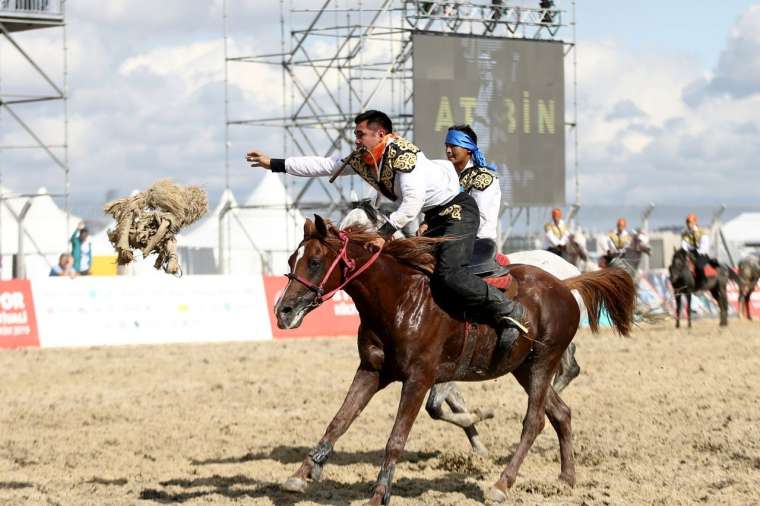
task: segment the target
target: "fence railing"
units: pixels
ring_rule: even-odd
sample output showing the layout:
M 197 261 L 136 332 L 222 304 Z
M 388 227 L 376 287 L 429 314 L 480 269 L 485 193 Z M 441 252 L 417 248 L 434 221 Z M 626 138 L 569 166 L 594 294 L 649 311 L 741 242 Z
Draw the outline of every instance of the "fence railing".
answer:
M 0 0 L 0 14 L 31 15 L 49 15 L 58 16 L 62 14 L 62 0 Z

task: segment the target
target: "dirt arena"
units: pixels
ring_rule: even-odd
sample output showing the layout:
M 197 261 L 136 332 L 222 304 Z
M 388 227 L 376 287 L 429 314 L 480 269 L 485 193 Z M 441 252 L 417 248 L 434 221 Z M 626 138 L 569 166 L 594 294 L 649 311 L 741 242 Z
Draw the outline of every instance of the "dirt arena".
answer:
M 256 343 L 83 349 L 0 351 L 0 504 L 97 505 L 126 504 L 362 504 L 376 477 L 383 449 L 395 415 L 399 385 L 381 392 L 338 444 L 321 481 L 302 495 L 283 494 L 277 485 L 296 469 L 305 452 L 315 443 L 342 400 L 356 365 L 355 342 L 350 339 Z M 582 332 L 575 339 L 583 372 L 562 396 L 572 408 L 578 485 L 572 490 L 559 482 L 558 441 L 549 423 L 529 454 L 509 498 L 518 504 L 760 504 L 760 325 L 731 320 L 729 329 L 719 331 L 716 321 L 698 322 L 693 330 L 676 332 L 670 325 L 639 328 L 632 338 Z M 527 397 L 510 376 L 500 380 L 462 385 L 470 406 L 494 407 L 497 417 L 479 424 L 483 441 L 492 452 L 489 458 L 473 457 L 462 430 L 420 414 L 395 475 L 393 504 L 482 504 L 485 490 L 496 480 L 518 440 Z

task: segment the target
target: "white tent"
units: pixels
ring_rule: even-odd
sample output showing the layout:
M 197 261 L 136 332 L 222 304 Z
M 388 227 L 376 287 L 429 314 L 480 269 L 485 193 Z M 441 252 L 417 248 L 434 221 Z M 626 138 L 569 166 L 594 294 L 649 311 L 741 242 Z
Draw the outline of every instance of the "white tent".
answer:
M 0 188 L 2 199 L 0 206 L 0 250 L 2 254 L 2 276 L 5 280 L 12 275 L 12 255 L 18 252 L 18 220 L 25 205 L 30 202 L 30 206 L 23 222 L 23 237 L 27 277 L 47 276 L 52 265 L 56 264 L 61 253 L 68 252 L 70 248 L 69 238 L 81 220 L 78 216 L 66 214 L 64 210 L 60 209 L 46 189 L 41 187 L 35 196 L 18 196 L 4 188 Z
M 732 254 L 733 260 L 736 261 L 750 253 L 760 251 L 760 213 L 743 213 L 724 224 L 721 229 L 724 237 Z M 720 258 L 725 259 L 723 248 L 718 248 L 721 253 Z
M 220 202 L 212 213 L 194 229 L 179 237 L 178 243 L 183 262 L 193 263 L 193 257 L 204 252 L 204 248 L 213 251 L 214 261 L 219 265 L 219 243 L 222 242 L 222 268 L 216 271 L 234 274 L 287 273 L 287 259 L 301 239 L 304 219 L 299 210 L 290 208 L 292 202 L 279 176 L 270 172 L 262 172 L 257 178 L 258 183 L 242 207 L 236 207 L 235 197 L 229 191 L 225 191 Z M 220 215 L 228 204 L 234 208 L 225 213 L 221 223 L 222 227 L 220 235 Z M 191 268 L 187 273 L 199 272 Z

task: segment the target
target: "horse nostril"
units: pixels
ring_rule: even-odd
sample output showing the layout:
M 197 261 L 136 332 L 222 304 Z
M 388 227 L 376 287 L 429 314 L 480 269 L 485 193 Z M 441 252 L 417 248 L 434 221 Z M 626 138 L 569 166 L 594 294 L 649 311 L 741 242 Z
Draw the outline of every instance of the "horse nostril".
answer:
M 292 312 L 292 307 L 288 306 L 285 306 L 280 309 L 280 312 L 286 314 Z

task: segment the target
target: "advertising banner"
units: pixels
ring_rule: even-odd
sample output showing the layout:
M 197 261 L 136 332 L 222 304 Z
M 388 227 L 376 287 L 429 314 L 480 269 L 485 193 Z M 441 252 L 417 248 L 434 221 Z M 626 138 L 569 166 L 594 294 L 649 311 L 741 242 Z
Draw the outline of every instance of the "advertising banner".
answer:
M 0 348 L 33 347 L 39 347 L 39 340 L 34 303 L 29 280 L 9 280 L 0 282 Z
M 297 329 L 288 330 L 278 329 L 274 309 L 276 303 L 289 280 L 283 276 L 264 276 L 264 282 L 268 310 L 271 321 L 271 331 L 274 338 L 316 337 L 333 336 L 356 336 L 360 322 L 357 310 L 350 297 L 343 291 L 337 292 L 334 297 L 306 315 L 302 323 Z
M 187 276 L 180 278 L 157 274 L 153 276 L 130 277 L 126 276 L 103 277 L 53 278 L 35 280 L 33 285 L 37 303 L 41 345 L 47 347 L 82 346 L 271 340 L 270 322 L 266 312 L 264 290 L 261 276 Z

